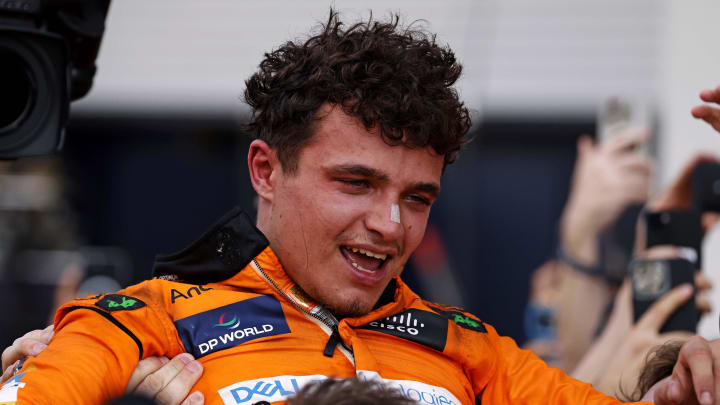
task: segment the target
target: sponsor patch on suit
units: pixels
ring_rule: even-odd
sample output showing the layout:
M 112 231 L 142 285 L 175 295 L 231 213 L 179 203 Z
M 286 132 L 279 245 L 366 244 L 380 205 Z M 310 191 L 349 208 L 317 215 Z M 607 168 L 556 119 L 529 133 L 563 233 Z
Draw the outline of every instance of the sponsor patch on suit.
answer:
M 259 296 L 207 311 L 178 320 L 174 322 L 176 328 L 186 350 L 196 358 L 202 357 L 217 351 L 233 347 L 256 339 L 283 334 L 291 332 L 279 301 L 270 296 Z
M 428 346 L 439 351 L 443 351 L 447 340 L 448 322 L 446 318 L 432 312 L 415 309 L 409 309 L 400 313 L 393 315 L 374 321 L 360 327 L 360 329 L 365 329 L 385 333 Z

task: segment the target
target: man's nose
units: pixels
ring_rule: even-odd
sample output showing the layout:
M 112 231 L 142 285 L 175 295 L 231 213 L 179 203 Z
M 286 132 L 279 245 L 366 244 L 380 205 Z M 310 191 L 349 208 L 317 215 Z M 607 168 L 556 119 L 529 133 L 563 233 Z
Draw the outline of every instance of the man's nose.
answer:
M 393 202 L 378 203 L 366 216 L 365 224 L 368 229 L 379 236 L 381 240 L 386 242 L 391 241 L 398 241 L 402 238 L 404 231 L 404 227 L 399 205 Z

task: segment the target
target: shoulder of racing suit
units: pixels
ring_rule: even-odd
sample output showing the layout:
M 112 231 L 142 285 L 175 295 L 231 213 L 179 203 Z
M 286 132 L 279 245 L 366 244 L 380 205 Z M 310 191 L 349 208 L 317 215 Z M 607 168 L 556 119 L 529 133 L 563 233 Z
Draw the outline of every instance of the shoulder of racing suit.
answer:
M 137 344 L 140 358 L 148 354 L 141 337 L 144 331 L 136 331 L 131 318 L 151 318 L 169 330 L 173 329 L 174 313 L 195 313 L 188 305 L 182 305 L 188 300 L 214 290 L 206 284 L 229 279 L 240 271 L 269 245 L 267 239 L 252 223 L 249 217 L 239 207 L 235 207 L 212 226 L 198 239 L 177 253 L 156 256 L 153 272 L 154 279 L 145 281 L 114 293 L 78 298 L 62 306 L 58 311 L 54 322 L 58 326 L 67 315 L 79 309 L 91 310 L 101 315 L 128 335 Z M 166 338 L 174 341 L 172 336 Z

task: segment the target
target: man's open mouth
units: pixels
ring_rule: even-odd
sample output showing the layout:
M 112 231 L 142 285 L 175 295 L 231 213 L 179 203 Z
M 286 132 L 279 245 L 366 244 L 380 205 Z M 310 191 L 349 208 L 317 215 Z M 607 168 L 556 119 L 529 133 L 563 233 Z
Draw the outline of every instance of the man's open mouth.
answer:
M 341 246 L 340 250 L 343 255 L 350 263 L 355 268 L 365 273 L 373 274 L 382 267 L 389 257 L 387 254 L 373 252 L 368 250 L 346 246 Z

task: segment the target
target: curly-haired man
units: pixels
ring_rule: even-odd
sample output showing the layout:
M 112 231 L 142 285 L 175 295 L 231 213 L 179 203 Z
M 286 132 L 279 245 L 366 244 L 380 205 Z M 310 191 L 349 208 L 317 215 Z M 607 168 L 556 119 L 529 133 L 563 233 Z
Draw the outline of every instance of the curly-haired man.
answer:
M 100 403 L 123 393 L 139 360 L 152 356 L 171 356 L 179 371 L 205 369 L 195 387 L 209 404 L 247 404 L 282 401 L 306 384 L 331 377 L 379 381 L 412 401 L 430 404 L 512 403 L 605 404 L 616 402 L 544 363 L 469 313 L 423 301 L 399 279 L 402 268 L 423 237 L 431 205 L 439 195 L 442 172 L 455 158 L 471 125 L 468 112 L 452 87 L 462 71 L 451 50 L 436 44 L 435 37 L 418 28 L 400 26 L 397 16 L 388 22 L 371 20 L 345 27 L 333 11 L 321 30 L 303 43 L 289 42 L 265 56 L 259 71 L 248 80 L 245 97 L 253 112 L 247 129 L 255 138 L 247 155 L 251 182 L 259 197 L 256 228 L 237 210 L 230 212 L 197 241 L 177 254 L 157 258 L 154 279 L 111 294 L 75 300 L 58 310 L 53 341 L 39 356 L 30 359 L 0 393 L 0 401 L 27 403 Z M 689 357 L 685 370 L 695 378 L 707 379 L 707 365 L 713 361 L 707 342 L 694 340 L 698 355 Z M 656 399 L 694 397 L 693 384 L 655 389 Z M 154 381 L 156 390 L 168 381 Z

